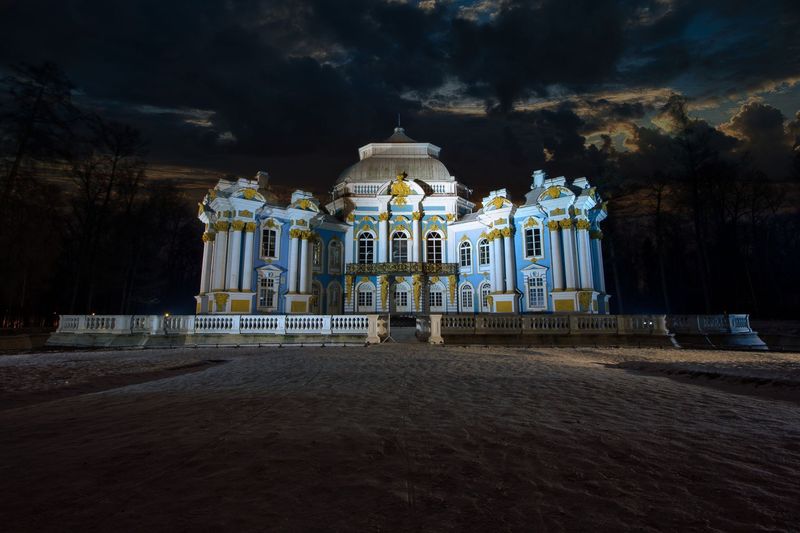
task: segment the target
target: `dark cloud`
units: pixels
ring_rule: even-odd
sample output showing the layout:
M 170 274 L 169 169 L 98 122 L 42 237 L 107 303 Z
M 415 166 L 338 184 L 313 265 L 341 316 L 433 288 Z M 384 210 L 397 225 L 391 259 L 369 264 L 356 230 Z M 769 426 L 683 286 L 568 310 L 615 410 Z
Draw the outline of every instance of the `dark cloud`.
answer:
M 161 161 L 239 171 L 257 162 L 295 172 L 312 187 L 325 188 L 343 166 L 354 159 L 356 146 L 389 135 L 396 113 L 400 112 L 414 135 L 442 144 L 452 169 L 474 183 L 490 179 L 470 149 L 480 146 L 482 157 L 525 180 L 532 167 L 546 165 L 574 173 L 587 166 L 586 137 L 623 125 L 630 129 L 654 111 L 652 101 L 616 101 L 606 96 L 610 91 L 632 92 L 670 85 L 692 97 L 715 97 L 800 75 L 799 11 L 795 2 L 754 3 L 735 0 L 555 0 L 498 2 L 479 17 L 463 18 L 475 2 L 439 3 L 439 7 L 423 10 L 414 3 L 361 0 L 230 0 L 226 2 L 138 0 L 120 3 L 101 0 L 17 0 L 0 6 L 0 66 L 20 62 L 58 61 L 82 92 L 81 101 L 140 127 L 151 140 L 151 157 Z M 457 102 L 472 98 L 484 101 L 488 112 L 483 118 L 429 110 L 425 106 L 428 99 Z M 537 97 L 575 96 L 569 104 L 533 111 L 519 111 L 518 102 Z

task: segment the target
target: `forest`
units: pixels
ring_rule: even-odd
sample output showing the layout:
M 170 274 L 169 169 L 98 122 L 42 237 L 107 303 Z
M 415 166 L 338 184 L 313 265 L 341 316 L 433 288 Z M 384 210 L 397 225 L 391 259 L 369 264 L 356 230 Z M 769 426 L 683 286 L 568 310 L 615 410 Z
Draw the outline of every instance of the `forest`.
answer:
M 58 313 L 192 313 L 198 282 L 202 244 L 195 214 L 197 199 L 172 180 L 148 178 L 148 142 L 137 129 L 81 108 L 73 102 L 73 85 L 57 65 L 20 65 L 3 81 L 0 111 L 0 251 L 0 328 L 52 325 Z M 800 263 L 800 161 L 798 120 L 771 137 L 763 128 L 743 140 L 690 115 L 685 99 L 675 95 L 659 112 L 660 127 L 636 127 L 629 150 L 616 150 L 608 138 L 603 146 L 589 148 L 584 163 L 575 170 L 591 177 L 608 203 L 609 217 L 603 227 L 607 286 L 615 312 L 714 313 L 750 313 L 760 318 L 797 318 L 800 290 L 795 274 Z M 754 109 L 751 116 L 769 115 L 769 109 Z M 742 116 L 742 130 L 750 126 Z M 546 164 L 557 168 L 559 160 Z

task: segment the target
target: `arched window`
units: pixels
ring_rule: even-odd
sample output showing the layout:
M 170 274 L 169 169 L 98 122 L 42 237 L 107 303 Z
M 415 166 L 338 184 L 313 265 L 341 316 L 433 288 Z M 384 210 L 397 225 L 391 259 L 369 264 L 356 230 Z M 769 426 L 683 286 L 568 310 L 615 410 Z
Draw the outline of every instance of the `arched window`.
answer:
M 341 313 L 341 303 L 342 289 L 338 282 L 333 282 L 328 286 L 327 293 L 327 313 L 333 315 Z
M 429 310 L 433 312 L 439 312 L 444 311 L 444 287 L 440 283 L 436 283 L 431 286 L 429 292 Z
M 469 241 L 463 241 L 459 247 L 459 259 L 461 268 L 468 268 L 472 266 L 472 247 Z
M 466 283 L 461 286 L 460 293 L 460 303 L 462 312 L 474 312 L 474 297 L 473 299 L 474 292 L 473 287 Z
M 357 262 L 360 264 L 369 264 L 374 262 L 374 238 L 372 234 L 368 233 L 361 233 L 358 238 L 358 253 Z
M 479 266 L 486 266 L 490 264 L 490 244 L 488 239 L 481 239 L 478 243 Z
M 543 253 L 542 229 L 538 226 L 534 226 L 525 229 L 524 235 L 525 255 L 526 258 L 535 257 L 541 257 Z
M 329 243 L 328 250 L 328 272 L 332 274 L 339 274 L 342 270 L 342 243 L 338 239 L 334 239 Z
M 411 298 L 411 289 L 408 283 L 403 282 L 395 285 L 393 297 L 394 297 L 394 312 L 407 312 L 411 310 L 410 306 Z
M 323 245 L 321 239 L 317 238 L 312 241 L 312 270 L 315 272 L 322 272 L 323 256 Z
M 443 263 L 442 246 L 442 238 L 440 233 L 436 231 L 433 231 L 428 233 L 426 240 L 426 261 L 429 263 Z
M 312 292 L 311 307 L 310 312 L 313 314 L 320 314 L 322 307 L 322 288 L 320 282 L 314 281 L 311 288 Z
M 356 294 L 356 312 L 373 311 L 375 310 L 375 287 L 370 283 L 363 283 L 358 286 Z
M 485 282 L 480 286 L 481 304 L 481 312 L 490 312 L 490 307 L 488 299 L 490 295 L 491 291 L 491 287 L 489 283 Z
M 405 232 L 397 231 L 392 234 L 391 249 L 391 262 L 396 263 L 404 263 L 408 261 L 408 238 Z

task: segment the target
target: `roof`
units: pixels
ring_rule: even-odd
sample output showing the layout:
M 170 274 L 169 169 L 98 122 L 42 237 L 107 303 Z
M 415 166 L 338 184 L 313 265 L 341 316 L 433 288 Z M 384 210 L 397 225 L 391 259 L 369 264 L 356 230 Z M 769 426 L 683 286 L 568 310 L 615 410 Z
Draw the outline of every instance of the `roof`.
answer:
M 395 179 L 398 174 L 406 172 L 409 180 L 420 180 L 425 182 L 440 181 L 454 181 L 453 177 L 445 166 L 438 158 L 440 148 L 430 143 L 416 141 L 406 135 L 405 130 L 399 126 L 394 129 L 393 134 L 383 142 L 371 143 L 359 148 L 360 161 L 343 170 L 336 183 L 349 182 L 384 182 Z

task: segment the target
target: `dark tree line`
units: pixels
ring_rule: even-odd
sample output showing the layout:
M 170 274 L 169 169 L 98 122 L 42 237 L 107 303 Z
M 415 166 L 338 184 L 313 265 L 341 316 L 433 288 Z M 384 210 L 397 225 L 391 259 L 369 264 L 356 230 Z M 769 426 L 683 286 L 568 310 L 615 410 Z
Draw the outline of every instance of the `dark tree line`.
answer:
M 652 310 L 674 313 L 748 312 L 760 317 L 800 317 L 800 286 L 796 283 L 800 259 L 800 219 L 797 139 L 777 139 L 769 147 L 771 159 L 786 159 L 786 174 L 768 175 L 753 162 L 763 158 L 757 139 L 739 139 L 688 115 L 685 101 L 674 97 L 664 110 L 673 125 L 669 130 L 637 128 L 634 151 L 611 154 L 607 180 L 612 208 L 606 224 L 605 249 L 609 287 L 618 311 L 633 312 Z
M 191 205 L 172 183 L 147 180 L 145 159 L 146 144 L 137 130 L 79 109 L 72 103 L 72 85 L 55 65 L 19 66 L 2 83 L 4 91 L 0 109 L 0 147 L 2 157 L 0 173 L 0 251 L 0 327 L 46 324 L 57 313 L 122 313 L 191 310 L 191 296 L 197 276 L 197 228 Z

